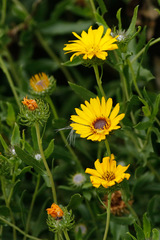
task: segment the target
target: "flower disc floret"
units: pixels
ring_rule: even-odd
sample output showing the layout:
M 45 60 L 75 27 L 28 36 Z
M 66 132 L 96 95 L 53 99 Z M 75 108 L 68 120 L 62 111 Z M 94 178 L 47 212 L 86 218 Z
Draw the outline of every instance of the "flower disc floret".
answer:
M 123 181 L 124 177 L 125 178 L 128 180 L 130 178 L 130 174 L 124 172 L 128 169 L 129 165 L 126 167 L 119 165 L 116 168 L 116 161 L 114 160 L 114 156 L 115 155 L 111 154 L 111 157 L 104 157 L 102 161 L 102 163 L 101 164 L 98 158 L 95 162 L 95 166 L 96 170 L 88 168 L 86 169 L 85 173 L 91 174 L 90 179 L 93 186 L 97 188 L 101 185 L 105 188 L 111 187 L 112 186 Z
M 77 108 L 75 110 L 77 114 L 78 115 L 73 115 L 71 116 L 71 120 L 73 121 L 70 125 L 76 132 L 78 135 L 79 133 L 81 138 L 86 138 L 89 140 L 95 141 L 99 141 L 104 140 L 109 133 L 113 130 L 119 129 L 121 127 L 117 124 L 124 118 L 125 114 L 121 113 L 123 114 L 118 115 L 120 109 L 119 104 L 119 103 L 112 109 L 113 100 L 110 98 L 106 101 L 104 97 L 103 96 L 100 103 L 100 98 L 96 97 L 98 98 L 91 98 L 90 101 L 91 102 L 85 101 L 85 105 L 81 104 L 81 110 Z
M 75 53 L 71 56 L 70 61 L 72 61 L 75 56 L 79 56 L 82 55 L 84 60 L 91 59 L 95 57 L 102 60 L 105 60 L 108 55 L 107 51 L 116 49 L 118 48 L 117 44 L 114 43 L 117 42 L 117 39 L 111 36 L 111 30 L 109 27 L 103 37 L 104 28 L 102 25 L 98 27 L 98 29 L 92 29 L 92 25 L 88 30 L 88 34 L 84 31 L 82 31 L 81 36 L 80 36 L 74 32 L 72 32 L 75 37 L 79 39 L 77 40 L 71 40 L 69 44 L 64 44 L 66 45 L 63 49 L 64 51 L 68 51 L 65 53 Z

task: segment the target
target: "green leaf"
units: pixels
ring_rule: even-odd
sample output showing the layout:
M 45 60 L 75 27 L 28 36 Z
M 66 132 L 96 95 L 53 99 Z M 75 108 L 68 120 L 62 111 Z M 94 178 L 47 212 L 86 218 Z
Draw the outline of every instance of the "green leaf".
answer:
M 28 165 L 33 167 L 37 172 L 38 173 L 42 175 L 46 175 L 46 173 L 44 169 L 41 165 L 40 162 L 39 162 L 36 160 L 30 155 L 17 146 L 15 146 L 15 150 L 18 157 Z
M 147 214 L 146 212 L 143 216 L 143 229 L 145 236 L 145 238 L 148 238 L 146 239 L 150 238 L 151 230 L 151 225 L 149 220 L 147 216 Z
M 7 102 L 8 109 L 7 110 L 7 116 L 6 121 L 8 125 L 12 127 L 15 122 L 16 118 L 15 120 L 15 114 L 14 109 L 11 103 Z
M 151 125 L 152 127 L 152 123 L 149 121 L 145 121 L 147 122 L 140 122 L 136 125 L 133 127 L 139 130 L 143 130 L 148 129 Z
M 127 233 L 133 240 L 137 240 L 133 235 L 128 232 Z
M 10 217 L 8 216 L 10 216 L 10 212 L 8 207 L 4 206 L 0 206 L 0 216 Z
M 0 133 L 0 140 L 3 147 L 6 152 L 9 151 L 9 148 L 2 136 Z
M 107 9 L 105 4 L 103 0 L 97 0 L 97 4 L 98 3 L 101 10 L 103 16 L 107 11 Z
M 96 12 L 95 14 L 96 22 L 98 25 L 102 25 L 106 28 L 110 28 L 109 27 L 104 19 L 101 15 Z
M 134 223 L 135 222 L 135 218 L 131 217 L 133 216 L 125 217 L 117 217 L 113 215 L 111 217 L 111 221 L 114 221 L 116 223 L 122 225 L 120 224 L 125 225 L 130 225 Z
M 52 139 L 49 144 L 46 150 L 45 149 L 44 154 L 46 158 L 46 159 L 50 157 L 49 156 L 53 153 L 54 149 L 54 139 Z
M 143 231 L 139 225 L 138 224 L 134 223 L 134 227 L 136 232 L 137 240 L 145 240 L 145 236 Z
M 69 203 L 67 207 L 68 208 L 73 210 L 77 208 L 81 203 L 83 199 L 83 198 L 80 194 L 76 193 L 78 194 L 74 194 L 71 198 Z
M 89 201 L 90 201 L 92 196 L 90 192 L 86 191 L 83 191 L 83 194 L 84 198 L 88 200 Z
M 156 98 L 156 100 L 153 106 L 153 112 L 151 117 L 153 120 L 156 116 L 159 110 L 160 100 L 160 94 L 158 94 Z
M 68 82 L 73 91 L 77 94 L 82 98 L 84 99 L 82 100 L 88 100 L 89 102 L 90 98 L 95 98 L 96 96 L 95 94 L 83 87 L 73 83 L 69 82 Z
M 135 30 L 136 23 L 137 19 L 138 7 L 140 6 L 136 6 L 134 10 L 134 11 L 133 15 L 132 20 L 128 29 L 126 33 L 127 35 L 131 35 L 132 36 L 134 34 Z
M 84 30 L 88 30 L 88 29 L 92 24 L 93 22 L 89 20 L 90 21 L 84 21 L 72 22 L 60 21 L 62 22 L 57 22 L 53 24 L 53 21 L 47 22 L 40 24 L 39 25 L 39 29 L 42 34 L 46 34 L 48 36 L 55 36 L 60 35 L 71 34 L 73 32 L 80 33 Z M 74 38 L 76 37 L 71 37 Z
M 117 12 L 116 16 L 118 21 L 118 29 L 121 30 L 122 30 L 122 26 L 121 17 L 121 12 L 122 8 L 120 8 Z
M 64 63 L 61 64 L 68 67 L 70 67 L 77 66 L 82 64 L 83 62 L 83 60 L 78 56 L 79 57 L 74 57 L 72 61 L 72 63 L 70 60 Z
M 159 240 L 160 238 L 160 234 L 158 230 L 154 228 L 152 231 L 152 240 Z
M 12 133 L 11 141 L 11 145 L 19 145 L 20 144 L 20 140 L 21 140 L 19 127 L 16 122 Z

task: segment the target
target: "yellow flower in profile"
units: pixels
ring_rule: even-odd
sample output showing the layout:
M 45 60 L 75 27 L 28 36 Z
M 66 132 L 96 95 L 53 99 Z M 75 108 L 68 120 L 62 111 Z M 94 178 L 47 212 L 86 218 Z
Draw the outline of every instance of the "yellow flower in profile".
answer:
M 92 30 L 92 25 L 88 30 L 88 34 L 84 31 L 82 31 L 81 36 L 81 37 L 77 34 L 74 32 L 72 32 L 75 37 L 79 39 L 77 40 L 71 40 L 69 44 L 65 44 L 66 46 L 62 49 L 68 52 L 65 53 L 69 53 L 76 52 L 71 56 L 70 61 L 72 61 L 75 55 L 76 56 L 83 55 L 83 60 L 89 59 L 93 59 L 91 58 L 95 57 L 99 59 L 105 60 L 108 55 L 107 51 L 116 49 L 119 47 L 115 43 L 117 40 L 118 35 L 115 38 L 110 35 L 111 31 L 109 27 L 103 37 L 102 36 L 104 31 L 104 27 L 101 25 L 96 29 Z
M 128 169 L 129 165 L 125 167 L 120 165 L 119 164 L 116 168 L 116 161 L 114 160 L 114 156 L 115 155 L 111 154 L 111 157 L 104 157 L 101 164 L 98 158 L 95 162 L 95 166 L 96 170 L 94 169 L 87 168 L 85 172 L 86 173 L 91 174 L 90 179 L 92 183 L 93 186 L 97 188 L 101 185 L 105 188 L 111 187 L 112 186 L 123 181 L 124 177 L 125 178 L 128 180 L 130 178 L 130 174 L 124 172 Z
M 41 95 L 51 94 L 53 91 L 55 87 L 56 82 L 54 78 L 51 76 L 52 77 L 48 77 L 45 73 L 41 72 L 43 73 L 35 74 L 35 75 L 31 77 L 30 81 L 31 91 L 32 89 L 32 94 L 39 95 L 43 96 Z
M 50 83 L 48 77 L 45 73 L 38 73 L 40 74 L 36 74 L 33 76 L 32 77 L 30 80 L 30 85 L 33 89 L 34 90 L 38 92 L 39 92 L 43 91 L 47 89 Z
M 77 132 L 75 133 L 80 134 L 81 139 L 82 138 L 86 138 L 89 140 L 95 141 L 99 141 L 104 140 L 109 133 L 113 130 L 119 129 L 121 127 L 117 124 L 124 118 L 125 114 L 121 113 L 123 114 L 118 115 L 120 108 L 119 103 L 112 109 L 112 99 L 110 98 L 106 101 L 104 97 L 103 96 L 100 103 L 100 98 L 96 97 L 98 98 L 91 98 L 90 101 L 91 102 L 85 101 L 85 105 L 81 104 L 81 110 L 77 108 L 75 110 L 77 114 L 78 115 L 72 115 L 70 119 L 74 122 L 69 125 Z

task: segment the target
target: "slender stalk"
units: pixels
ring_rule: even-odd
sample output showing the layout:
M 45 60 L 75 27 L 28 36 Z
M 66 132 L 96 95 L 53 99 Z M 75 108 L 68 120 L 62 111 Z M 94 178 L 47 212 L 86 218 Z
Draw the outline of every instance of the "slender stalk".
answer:
M 62 71 L 69 82 L 74 82 L 70 74 L 66 68 L 67 67 L 65 67 L 62 65 L 60 60 L 59 59 L 49 46 L 39 31 L 35 31 L 35 34 L 38 40 L 44 49 L 48 54 L 51 58 L 51 59 L 57 63 L 58 63 L 59 66 Z
M 2 0 L 2 4 L 1 15 L 1 22 L 0 22 L 2 26 L 5 22 L 6 14 L 6 10 L 7 0 Z
M 10 205 L 8 201 L 8 199 L 6 193 L 5 179 L 2 175 L 1 179 L 1 183 L 2 191 L 5 201 L 6 205 L 9 210 L 12 222 L 13 222 L 13 225 L 15 225 L 15 221 L 13 213 L 10 207 Z M 16 240 L 17 237 L 16 230 L 13 226 L 12 229 L 13 227 L 13 240 Z
M 18 106 L 20 107 L 20 103 L 19 98 L 16 91 L 11 77 L 3 61 L 1 57 L 0 58 L 0 63 L 2 70 L 6 76 L 9 83 L 10 87 L 12 91 Z
M 134 58 L 132 58 L 131 63 L 133 63 L 135 61 L 142 55 L 146 48 L 144 47 L 145 48 L 141 49 L 141 52 L 140 50 Z M 159 42 L 160 42 L 160 37 L 156 39 L 149 44 L 149 46 L 151 46 Z
M 68 233 L 65 229 L 63 232 L 65 236 L 66 240 L 70 240 Z
M 142 99 L 142 95 L 139 89 L 136 81 L 136 77 L 131 63 L 129 59 L 127 59 L 127 62 L 131 71 L 133 82 L 136 90 L 140 98 L 141 97 Z
M 30 221 L 32 212 L 34 205 L 38 190 L 40 182 L 40 174 L 38 174 L 37 178 L 37 182 L 34 193 L 32 199 L 29 211 L 27 220 L 26 224 L 25 233 L 26 234 L 28 233 Z M 25 235 L 23 239 L 24 240 L 28 239 L 27 238 L 27 236 Z
M 5 53 L 5 55 L 9 63 L 10 69 L 11 72 L 14 78 L 17 85 L 21 88 L 22 86 L 22 82 L 17 73 L 17 70 L 15 66 L 14 61 L 8 49 L 9 48 L 5 48 L 6 55 Z
M 107 214 L 106 225 L 105 232 L 103 238 L 103 240 L 106 240 L 107 238 L 108 231 L 109 229 L 110 215 L 111 200 L 111 191 L 108 195 L 108 199 Z
M 93 0 L 90 0 L 90 4 L 92 9 L 93 14 L 95 15 L 96 11 L 95 5 Z
M 13 228 L 19 232 L 23 235 L 24 235 L 30 239 L 37 240 L 43 240 L 41 239 L 36 237 L 30 236 L 32 235 L 27 234 L 19 228 L 5 219 L 4 218 L 0 216 L 0 220 L 2 221 Z
M 105 140 L 105 144 L 109 158 L 111 156 L 111 152 L 109 144 L 107 138 Z
M 160 180 L 160 175 L 159 174 L 154 168 L 148 160 L 147 165 L 147 166 L 155 176 L 156 177 L 159 182 Z
M 15 180 L 16 180 L 16 172 L 18 168 L 19 165 L 17 161 L 15 164 L 15 167 L 13 172 L 12 181 L 12 185 L 11 190 L 8 197 L 8 204 L 10 204 L 11 198 L 13 193 Z
M 88 200 L 85 200 L 87 207 L 91 216 L 94 227 L 96 231 L 97 240 L 98 238 L 99 240 L 99 234 L 98 227 L 96 222 L 95 217 L 91 208 L 90 204 Z
M 99 88 L 101 95 L 105 97 L 106 99 L 106 95 L 104 91 L 102 86 L 102 82 L 99 75 L 98 66 L 97 65 L 93 65 L 94 70 L 97 82 L 97 84 Z
M 39 125 L 36 121 L 35 125 L 37 137 L 38 145 L 41 156 L 45 167 L 49 178 L 50 180 L 50 181 L 52 192 L 54 203 L 57 203 L 57 198 L 56 193 L 55 186 L 51 171 L 50 170 L 45 157 L 42 145 L 42 141 L 40 135 Z
M 132 207 L 128 202 L 125 202 L 125 203 L 127 207 L 130 211 L 136 220 L 139 226 L 141 226 L 141 223 L 136 213 Z
M 81 164 L 79 160 L 71 147 L 68 142 L 63 132 L 61 130 L 60 133 L 62 139 L 65 144 L 65 145 L 69 151 L 76 163 L 79 169 L 81 170 L 83 169 Z M 59 118 L 52 100 L 51 100 L 50 96 L 47 96 L 46 99 L 48 103 L 49 103 L 53 113 L 55 119 L 57 120 Z

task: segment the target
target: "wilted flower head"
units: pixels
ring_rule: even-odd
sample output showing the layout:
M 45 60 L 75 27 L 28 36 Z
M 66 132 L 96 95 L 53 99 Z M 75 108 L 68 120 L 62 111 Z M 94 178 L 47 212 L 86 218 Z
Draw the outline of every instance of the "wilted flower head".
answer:
M 116 168 L 116 161 L 114 160 L 114 156 L 115 155 L 111 154 L 111 157 L 104 157 L 101 164 L 98 158 L 95 162 L 95 166 L 96 170 L 88 168 L 87 168 L 85 172 L 92 175 L 90 178 L 91 181 L 93 186 L 97 188 L 101 185 L 105 188 L 111 187 L 112 186 L 123 181 L 124 177 L 125 178 L 128 180 L 130 178 L 130 174 L 124 172 L 128 169 L 129 165 L 126 167 L 119 165 Z
M 66 45 L 63 50 L 67 51 L 67 53 L 75 53 L 71 56 L 70 61 L 72 61 L 75 56 L 77 56 L 82 55 L 84 60 L 91 59 L 95 57 L 96 58 L 103 60 L 105 60 L 108 55 L 107 51 L 116 49 L 119 47 L 114 43 L 118 40 L 110 35 L 111 31 L 109 27 L 103 37 L 102 36 L 104 31 L 104 27 L 102 25 L 98 27 L 98 29 L 92 29 L 92 25 L 88 30 L 88 34 L 84 31 L 83 30 L 81 35 L 82 36 L 80 36 L 74 32 L 72 32 L 75 37 L 79 39 L 77 40 L 71 40 L 69 44 L 64 44 Z
M 54 91 L 56 84 L 56 82 L 54 78 L 52 77 L 54 76 L 48 77 L 45 73 L 41 72 L 43 73 L 35 74 L 35 75 L 31 77 L 30 82 L 31 90 L 32 94 L 39 96 L 42 96 L 49 95 Z
M 70 119 L 74 122 L 69 125 L 77 132 L 75 133 L 80 134 L 81 139 L 82 138 L 86 138 L 89 140 L 95 141 L 99 141 L 104 140 L 109 133 L 113 130 L 119 129 L 121 127 L 117 124 L 124 118 L 125 114 L 122 114 L 118 115 L 120 108 L 119 103 L 115 106 L 113 110 L 112 109 L 112 99 L 110 98 L 106 101 L 104 97 L 103 96 L 100 103 L 100 98 L 96 97 L 98 98 L 91 98 L 90 101 L 91 102 L 85 101 L 85 105 L 81 104 L 81 110 L 77 108 L 75 110 L 77 114 L 78 115 L 72 115 Z
M 114 191 L 116 192 L 112 193 L 111 198 L 111 212 L 113 215 L 117 215 L 120 216 L 124 214 L 128 214 L 130 212 L 127 209 L 127 207 L 125 203 L 122 199 L 122 196 L 121 191 Z M 108 195 L 105 195 L 104 197 L 104 201 L 103 201 L 106 206 L 108 206 Z M 128 201 L 129 204 L 132 205 L 132 202 L 134 201 Z

